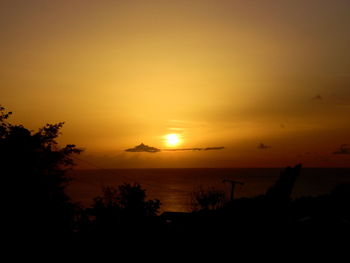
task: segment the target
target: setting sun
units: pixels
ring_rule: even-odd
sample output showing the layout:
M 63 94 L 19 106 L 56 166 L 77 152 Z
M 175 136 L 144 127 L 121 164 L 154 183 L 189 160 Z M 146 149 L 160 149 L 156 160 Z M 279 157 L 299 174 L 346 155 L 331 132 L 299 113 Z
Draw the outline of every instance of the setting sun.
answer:
M 167 146 L 172 147 L 177 146 L 181 143 L 181 139 L 179 135 L 177 134 L 169 134 L 165 136 L 165 141 Z

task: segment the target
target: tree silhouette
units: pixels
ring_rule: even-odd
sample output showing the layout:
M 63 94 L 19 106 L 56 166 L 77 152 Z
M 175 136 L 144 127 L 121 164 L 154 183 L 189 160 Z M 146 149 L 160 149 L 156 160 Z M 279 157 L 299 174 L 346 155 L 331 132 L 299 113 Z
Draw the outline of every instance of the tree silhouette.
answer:
M 160 206 L 160 201 L 156 199 L 154 200 L 146 200 L 146 190 L 142 189 L 140 185 L 136 183 L 134 184 L 124 183 L 116 188 L 110 187 L 104 187 L 102 195 L 94 199 L 93 209 L 100 211 L 101 209 L 118 211 L 125 216 L 134 218 L 139 217 L 156 216 L 159 210 Z
M 67 169 L 74 164 L 71 154 L 77 154 L 82 151 L 74 146 L 76 145 L 67 145 L 62 148 L 59 147 L 56 140 L 64 123 L 52 124 L 47 124 L 36 132 L 32 132 L 21 125 L 14 125 L 8 122 L 11 112 L 7 112 L 3 107 L 0 107 L 0 160 L 1 174 L 2 178 L 5 182 L 4 187 L 8 197 L 6 204 L 8 209 L 7 214 L 8 222 L 15 232 L 20 236 L 35 234 L 36 237 L 47 238 L 51 238 L 66 237 L 70 235 L 74 211 L 74 205 L 70 202 L 69 198 L 64 191 L 69 181 L 69 179 L 66 174 Z
M 98 234 L 101 234 L 105 236 L 113 236 L 115 233 L 128 235 L 132 233 L 139 235 L 147 229 L 151 230 L 152 219 L 157 215 L 160 207 L 160 201 L 156 199 L 154 200 L 146 200 L 146 190 L 142 189 L 140 185 L 135 183 L 134 184 L 125 183 L 116 187 L 104 187 L 102 195 L 95 198 L 90 213 L 96 219 L 92 222 Z

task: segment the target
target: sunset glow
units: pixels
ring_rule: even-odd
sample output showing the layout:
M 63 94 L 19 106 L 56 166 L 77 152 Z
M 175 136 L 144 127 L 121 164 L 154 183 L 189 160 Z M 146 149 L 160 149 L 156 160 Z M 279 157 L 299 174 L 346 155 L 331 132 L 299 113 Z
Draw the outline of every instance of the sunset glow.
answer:
M 0 10 L 0 72 L 0 104 L 14 113 L 13 120 L 34 130 L 48 123 L 65 122 L 59 144 L 73 143 L 83 148 L 88 159 L 110 168 L 175 167 L 281 167 L 288 163 L 303 162 L 306 166 L 317 167 L 324 166 L 341 167 L 350 165 L 348 150 L 350 129 L 350 51 L 350 1 L 340 0 L 328 1 L 312 0 L 308 1 L 184 0 L 170 1 L 118 0 L 114 1 L 102 0 L 65 0 L 55 1 L 34 0 L 30 1 L 5 1 Z M 154 154 L 135 154 L 134 158 L 124 151 L 142 143 L 158 149 L 180 147 L 201 148 L 224 146 L 225 150 L 216 151 L 158 152 Z
M 50 257 L 83 247 L 101 248 L 103 256 L 109 247 L 116 257 L 123 256 L 125 248 L 135 253 L 149 244 L 155 258 L 165 246 L 182 253 L 195 245 L 204 246 L 219 255 L 226 251 L 238 255 L 242 244 L 254 253 L 253 243 L 261 252 L 263 244 L 274 255 L 279 249 L 270 249 L 266 237 L 272 237 L 292 252 L 301 244 L 321 244 L 329 250 L 324 240 L 339 241 L 347 254 L 344 244 L 350 224 L 350 0 L 47 0 L 0 0 L 0 170 L 6 190 L 4 211 L 5 225 L 10 231 L 5 240 L 20 240 L 26 250 L 29 243 L 36 244 L 39 257 L 47 242 L 55 250 Z M 197 256 L 208 252 L 201 248 Z M 44 245 L 33 241 L 36 236 Z
M 175 147 L 179 145 L 180 143 L 181 145 L 181 139 L 179 135 L 177 134 L 169 134 L 165 136 L 166 141 L 165 141 L 167 146 L 170 147 Z

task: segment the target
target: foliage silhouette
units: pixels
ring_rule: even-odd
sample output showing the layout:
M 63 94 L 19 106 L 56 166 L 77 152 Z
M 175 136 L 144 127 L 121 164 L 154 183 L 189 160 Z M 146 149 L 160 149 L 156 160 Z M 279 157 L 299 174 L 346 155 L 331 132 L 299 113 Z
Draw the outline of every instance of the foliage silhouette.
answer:
M 78 154 L 82 151 L 74 146 L 76 145 L 70 145 L 60 148 L 56 140 L 64 123 L 48 124 L 36 132 L 33 132 L 21 125 L 14 125 L 8 122 L 11 112 L 6 112 L 5 108 L 0 107 L 0 160 L 1 174 L 5 181 L 6 189 L 10 198 L 7 203 L 8 215 L 8 223 L 11 227 L 11 230 L 19 237 L 35 237 L 43 240 L 48 239 L 67 238 L 71 235 L 74 217 L 74 205 L 65 193 L 65 188 L 70 180 L 65 173 L 74 163 L 71 157 L 74 154 Z
M 153 223 L 152 219 L 158 214 L 161 204 L 159 200 L 146 200 L 146 190 L 142 189 L 140 185 L 136 183 L 133 184 L 125 183 L 116 187 L 104 187 L 102 190 L 102 195 L 95 198 L 92 207 L 88 210 L 90 215 L 94 217 L 94 219 L 92 223 L 94 227 L 93 230 L 95 234 L 109 236 L 115 232 L 122 233 L 128 232 L 128 234 L 138 232 L 138 235 Z
M 117 209 L 130 216 L 138 217 L 139 216 L 156 216 L 159 211 L 160 205 L 160 201 L 156 199 L 154 200 L 146 200 L 146 190 L 141 188 L 141 185 L 134 183 L 135 184 L 124 183 L 116 188 L 110 187 L 105 187 L 102 189 L 103 193 L 102 196 L 95 197 L 93 207 L 102 207 L 105 209 Z
M 204 210 L 213 210 L 217 209 L 222 208 L 225 203 L 225 192 L 214 188 L 202 189 L 204 188 L 200 187 L 196 190 L 194 190 L 191 194 L 191 203 L 193 211 Z

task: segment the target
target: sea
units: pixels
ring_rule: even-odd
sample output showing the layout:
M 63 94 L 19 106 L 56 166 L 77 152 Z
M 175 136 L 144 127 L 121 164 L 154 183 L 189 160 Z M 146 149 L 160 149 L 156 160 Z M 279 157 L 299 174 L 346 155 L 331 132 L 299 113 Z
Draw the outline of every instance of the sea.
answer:
M 226 180 L 235 180 L 243 183 L 243 185 L 236 185 L 233 198 L 250 197 L 257 196 L 266 192 L 268 188 L 272 186 L 278 178 L 283 168 L 225 168 L 219 169 L 215 168 L 203 169 L 194 168 L 192 169 L 105 169 L 83 170 L 72 170 L 67 174 L 71 177 L 71 181 L 66 191 L 73 201 L 79 203 L 85 207 L 91 206 L 94 198 L 102 194 L 102 189 L 107 186 L 116 187 L 124 183 L 136 183 L 140 184 L 142 188 L 146 190 L 147 199 L 158 199 L 161 203 L 161 207 L 160 212 L 170 211 L 179 212 L 188 212 L 193 210 L 193 194 L 200 189 L 206 190 L 213 189 L 224 191 L 227 197 L 230 198 L 231 184 L 223 181 Z M 350 168 L 303 168 L 300 176 L 297 180 L 293 189 L 292 198 L 298 198 L 304 196 L 315 196 L 329 193 L 333 189 L 338 185 L 344 183 L 350 183 Z

